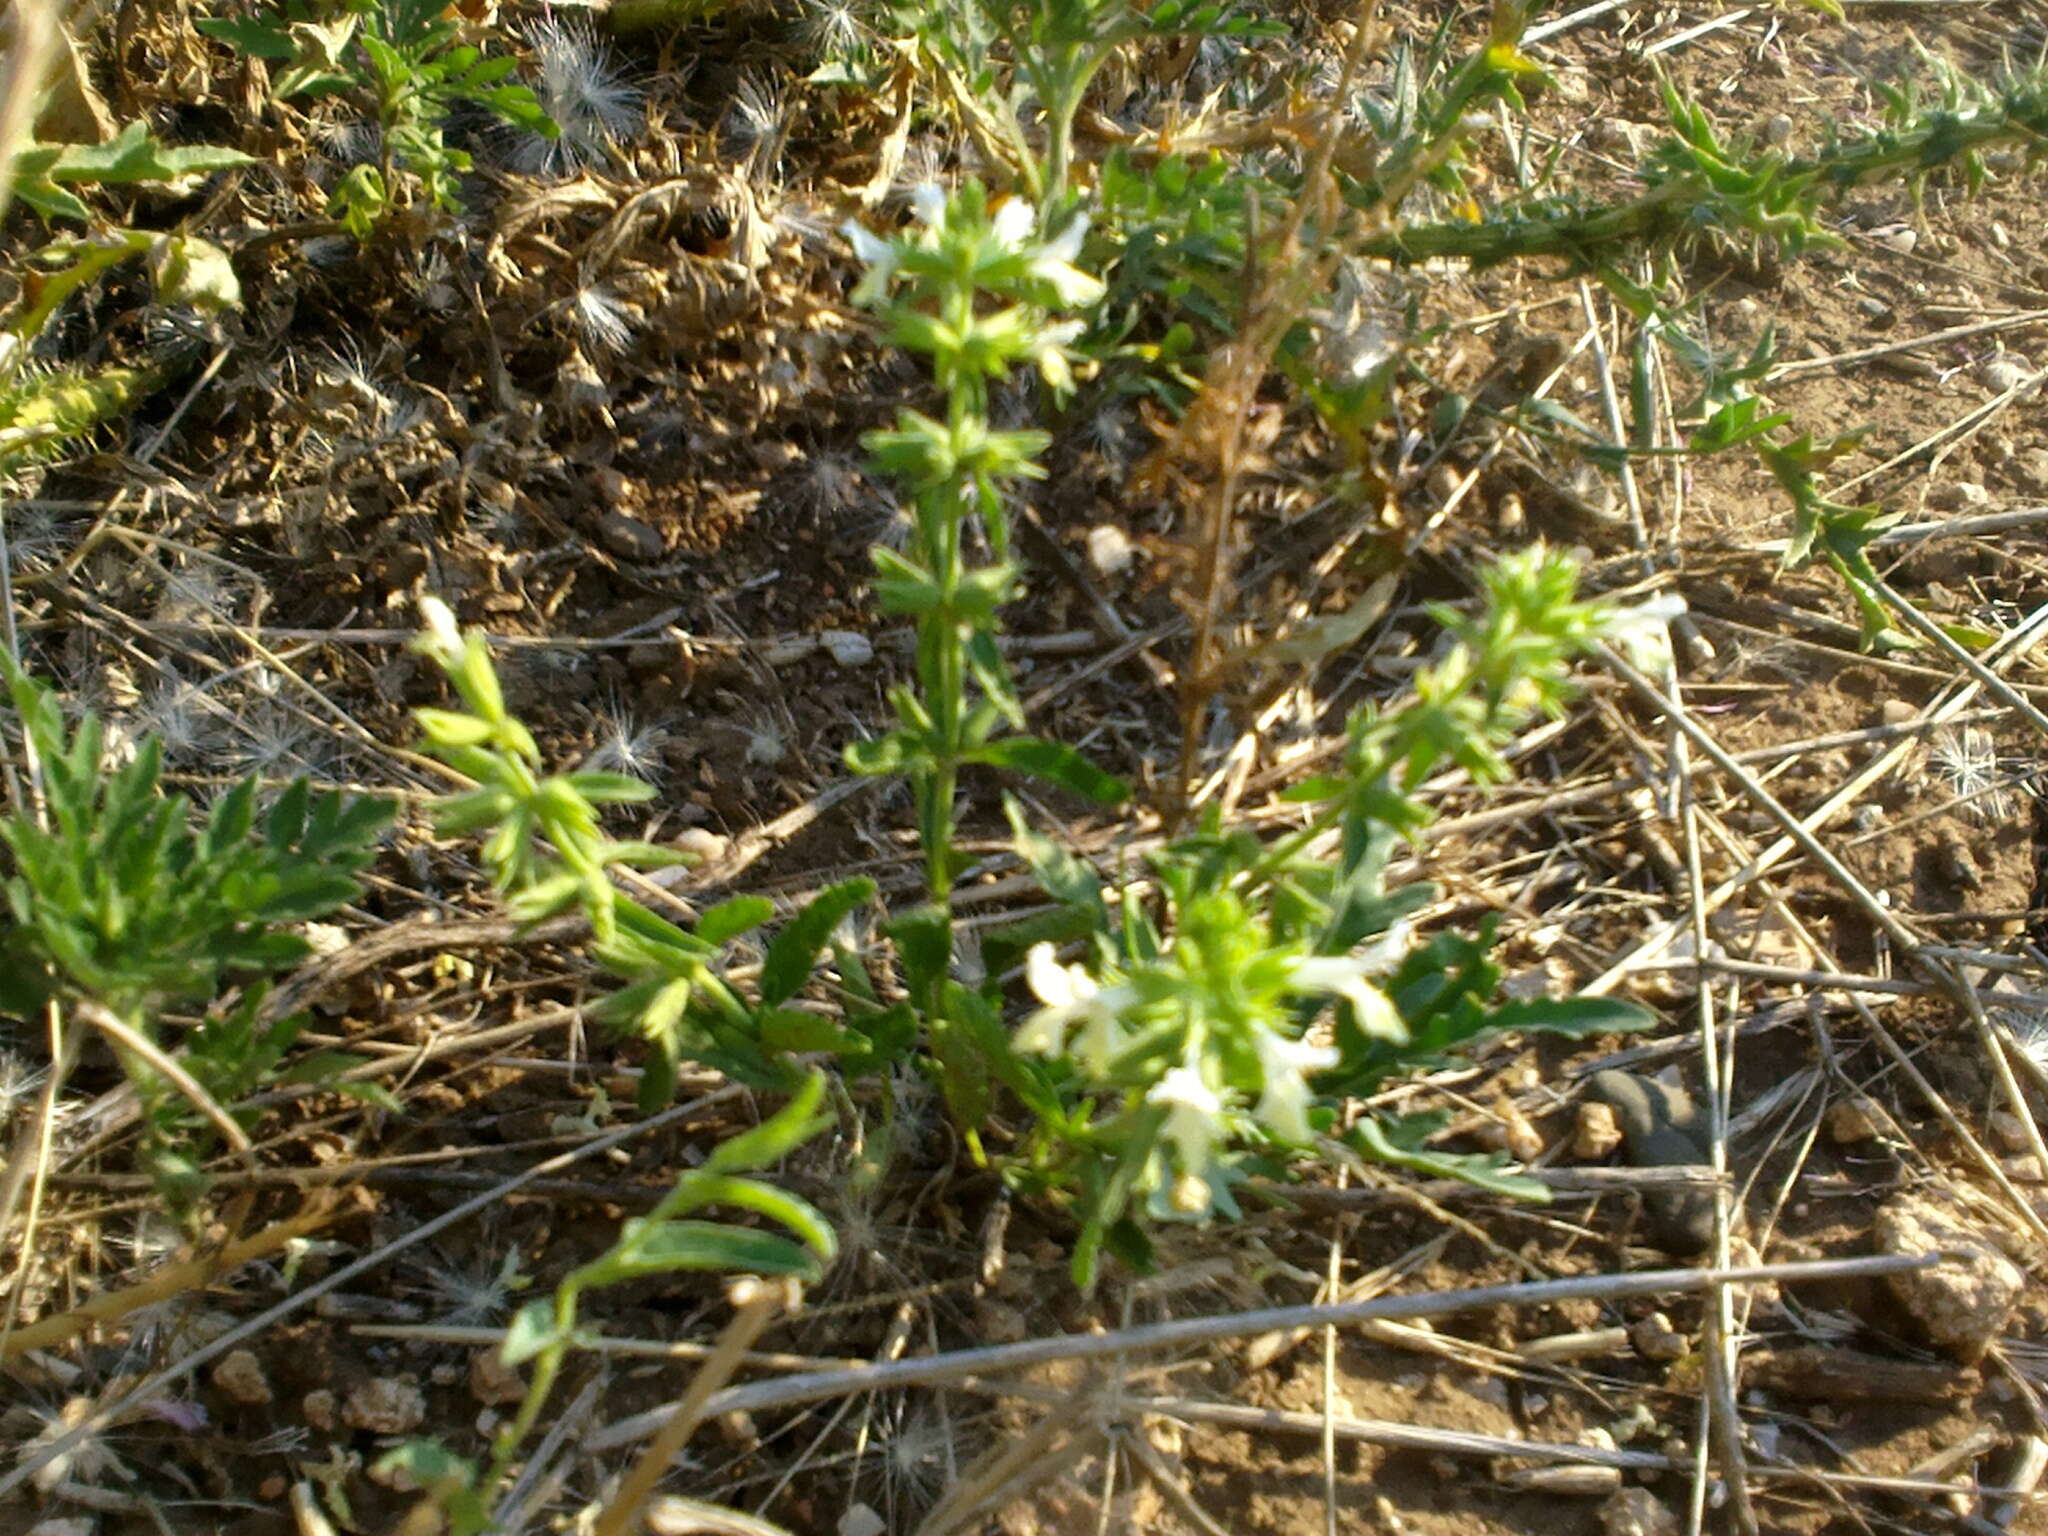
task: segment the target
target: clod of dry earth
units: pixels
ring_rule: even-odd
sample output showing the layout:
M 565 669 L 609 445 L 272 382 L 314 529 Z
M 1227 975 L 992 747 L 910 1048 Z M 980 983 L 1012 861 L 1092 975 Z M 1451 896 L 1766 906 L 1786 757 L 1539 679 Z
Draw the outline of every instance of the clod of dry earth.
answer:
M 1679 1528 L 1676 1516 L 1646 1488 L 1632 1487 L 1618 1490 L 1600 1507 L 1599 1518 L 1604 1536 L 1675 1536 Z
M 1876 1251 L 1887 1254 L 1947 1253 L 1956 1257 L 1933 1268 L 1895 1274 L 1887 1279 L 1895 1296 L 1924 1331 L 1927 1341 L 1968 1365 L 1980 1359 L 2002 1332 L 2023 1289 L 2024 1276 L 2020 1269 L 1946 1209 L 1919 1195 L 1897 1195 L 1878 1210 L 1872 1224 Z

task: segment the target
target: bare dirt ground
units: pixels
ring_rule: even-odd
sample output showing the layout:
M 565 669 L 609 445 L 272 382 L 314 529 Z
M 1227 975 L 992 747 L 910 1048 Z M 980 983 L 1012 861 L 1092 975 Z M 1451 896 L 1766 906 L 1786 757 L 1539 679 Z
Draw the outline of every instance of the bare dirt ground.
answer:
M 272 156 L 205 207 L 159 211 L 235 246 L 249 304 L 132 423 L 8 507 L 26 643 L 69 689 L 166 740 L 188 786 L 253 769 L 426 795 L 440 786 L 403 747 L 436 682 L 402 647 L 424 590 L 493 630 L 512 702 L 558 762 L 597 754 L 661 785 L 645 837 L 690 837 L 714 855 L 680 892 L 797 894 L 866 871 L 896 900 L 918 888 L 906 797 L 841 770 L 841 747 L 880 724 L 905 648 L 866 597 L 866 548 L 896 515 L 856 441 L 924 387 L 845 302 L 854 268 L 833 230 L 874 168 L 886 122 L 800 80 L 797 17 L 746 10 L 633 58 L 657 129 L 632 165 L 545 183 L 481 161 L 464 227 L 376 245 L 256 236 L 311 219 L 304 167 L 333 148 L 259 105 L 233 60 L 160 15 L 101 43 L 92 67 L 109 101 Z M 2048 1433 L 2042 1175 L 1971 1021 L 1919 991 L 1864 907 L 1805 856 L 1743 873 L 1778 830 L 1730 779 L 1693 757 L 1703 884 L 1739 883 L 1709 921 L 1720 969 L 1618 963 L 1691 910 L 1668 733 L 1613 684 L 1592 679 L 1570 718 L 1523 752 L 1512 786 L 1447 792 L 1414 871 L 1442 887 L 1429 923 L 1499 916 L 1511 985 L 1610 988 L 1656 1007 L 1665 1026 L 1650 1039 L 1504 1048 L 1398 1093 L 1456 1113 L 1449 1139 L 1570 1170 L 1582 1074 L 1621 1060 L 1702 1086 L 1702 1004 L 1732 1065 L 1739 1259 L 1867 1254 L 1878 1209 L 1905 1191 L 1932 1197 L 2025 1271 L 2025 1291 L 1987 1356 L 1967 1367 L 1928 1347 L 1880 1284 L 1749 1293 L 1740 1395 L 1759 1528 L 1811 1536 L 1986 1529 L 2017 1448 Z M 1703 1301 L 1684 1296 L 1490 1311 L 886 1393 L 718 1422 L 668 1485 L 799 1532 L 1596 1533 L 1734 1524 L 1703 1447 Z M 1905 729 L 1952 695 L 1959 668 L 1930 650 L 1865 657 L 1838 585 L 1777 570 L 1790 512 L 1753 460 L 1689 458 L 1639 480 L 1643 544 L 1617 491 L 1475 437 L 1433 471 L 1397 476 L 1387 546 L 1414 548 L 1402 603 L 1462 595 L 1475 556 L 1538 535 L 1586 549 L 1595 586 L 1630 589 L 1648 552 L 1695 618 L 1679 669 L 1693 717 L 1801 817 L 1891 753 L 1820 833 L 1851 874 L 1928 943 L 2017 955 L 2040 934 L 2037 735 L 1986 696 L 1940 730 Z M 413 1499 L 364 1473 L 393 1432 L 428 1431 L 469 1452 L 506 1409 L 478 1330 L 562 1276 L 756 1106 L 731 1096 L 499 1199 L 295 1313 L 97 1441 L 55 1487 L 0 1511 L 1 1530 L 311 1532 L 287 1497 L 311 1484 L 337 1528 L 396 1531 Z M 1971 534 L 1967 520 L 2048 503 L 2048 423 L 2031 380 L 2048 347 L 2040 182 L 2007 163 L 1983 192 L 1860 188 L 1837 211 L 1844 246 L 1781 265 L 1699 250 L 1684 273 L 1709 333 L 1732 345 L 1778 329 L 1773 400 L 1815 431 L 1870 428 L 1842 476 L 1934 533 L 1884 549 L 1880 570 L 1935 618 L 2005 631 L 2048 601 L 2048 520 Z M 1018 1207 L 988 1265 L 999 1195 L 933 1109 L 901 1130 L 881 1189 L 849 1196 L 853 1122 L 785 1172 L 838 1226 L 844 1255 L 802 1312 L 760 1341 L 780 1357 L 877 1359 L 1310 1300 L 1657 1268 L 1638 1195 L 1614 1182 L 1531 1206 L 1389 1176 L 1173 1239 L 1163 1272 L 1073 1296 L 1060 1224 Z M 414 947 L 319 994 L 314 1035 L 374 1057 L 405 1113 L 299 1096 L 266 1122 L 244 1231 L 291 1216 L 317 1185 L 350 1193 L 290 1276 L 269 1262 L 76 1346 L 13 1361 L 2 1430 L 25 1447 L 81 1399 L 106 1400 L 322 1276 L 629 1120 L 634 1057 L 579 1020 L 592 977 L 573 943 Z M 1623 6 L 1557 32 L 1534 50 L 1558 78 L 1484 160 L 1495 179 L 1560 152 L 1598 189 L 1659 131 L 1658 67 L 1732 129 L 1814 135 L 1929 48 L 1982 71 L 2043 44 L 2035 5 L 1856 5 L 1842 23 L 1798 10 Z M 1026 603 L 1007 618 L 1035 725 L 1147 786 L 1172 769 L 1175 708 L 1146 657 L 1176 654 L 1174 525 L 1126 489 L 1145 421 L 1106 404 L 1063 421 Z M 1526 389 L 1562 364 L 1551 397 L 1600 418 L 1589 311 L 1614 343 L 1611 306 L 1544 271 L 1414 273 L 1434 390 Z M 136 1282 L 175 1250 L 117 1137 L 67 1130 L 32 1259 L 14 1255 L 24 1319 Z M 708 1340 L 725 1310 L 709 1282 L 611 1293 L 592 1321 L 648 1351 L 580 1357 L 558 1399 L 569 1438 L 674 1399 L 691 1367 L 650 1351 Z M 1362 574 L 1305 575 L 1353 514 L 1320 499 L 1317 445 L 1286 424 L 1245 511 L 1262 594 L 1337 608 Z M 1427 624 L 1411 605 L 1329 663 L 1260 746 L 1240 806 L 1257 816 L 1353 700 L 1397 689 Z M 465 848 L 431 841 L 413 800 L 405 834 L 344 926 L 357 941 L 426 919 L 490 915 Z M 109 357 L 150 346 L 143 293 L 115 282 L 63 323 Z M 1467 1442 L 1383 1444 L 1372 1423 L 1638 1454 L 1619 1474 Z M 594 1497 L 622 1459 L 560 1452 L 529 1531 Z M 1810 1348 L 1921 1368 L 1898 1381 L 1818 1373 Z M 1085 536 L 1119 525 L 1142 556 L 1114 577 L 1088 564 Z M 991 785 L 973 785 L 989 885 L 1008 872 Z M 600 351 L 587 311 L 595 287 L 631 321 L 616 350 Z M 88 1058 L 81 1125 L 119 1074 Z M 2007 676 L 2038 703 L 2048 676 L 2029 654 Z M 1065 819 L 1077 846 L 1106 852 L 1109 828 Z M 2048 1112 L 2039 1067 L 2015 1053 L 2033 1107 Z M 4 1060 L 32 1065 L 41 1046 L 23 1029 Z M 1844 974 L 1899 985 L 1850 998 Z M 2004 1529 L 2048 1531 L 2030 1503 Z

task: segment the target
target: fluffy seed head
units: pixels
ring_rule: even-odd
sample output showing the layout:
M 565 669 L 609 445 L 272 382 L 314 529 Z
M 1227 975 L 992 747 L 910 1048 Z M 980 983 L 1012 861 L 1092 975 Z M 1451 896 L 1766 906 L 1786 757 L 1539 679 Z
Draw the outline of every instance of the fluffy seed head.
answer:
M 631 345 L 634 334 L 634 318 L 626 306 L 603 283 L 591 283 L 579 287 L 568 302 L 569 322 L 585 353 L 603 355 L 622 353 Z
M 568 176 L 603 161 L 613 146 L 632 137 L 642 123 L 643 90 L 625 79 L 607 47 L 586 23 L 547 18 L 534 22 L 527 34 L 535 53 L 537 69 L 533 87 L 542 107 L 560 128 L 560 137 L 550 140 L 536 134 L 522 133 L 511 156 L 517 169 L 537 176 Z
M 585 761 L 586 768 L 617 773 L 652 782 L 662 777 L 666 766 L 662 754 L 670 739 L 668 731 L 657 725 L 641 724 L 615 700 L 598 717 L 597 742 Z
M 2008 819 L 2016 808 L 2009 781 L 2002 773 L 1993 739 L 1974 724 L 1937 731 L 1929 742 L 1929 764 L 1934 773 L 1961 804 L 1963 814 L 1976 822 L 1988 824 Z

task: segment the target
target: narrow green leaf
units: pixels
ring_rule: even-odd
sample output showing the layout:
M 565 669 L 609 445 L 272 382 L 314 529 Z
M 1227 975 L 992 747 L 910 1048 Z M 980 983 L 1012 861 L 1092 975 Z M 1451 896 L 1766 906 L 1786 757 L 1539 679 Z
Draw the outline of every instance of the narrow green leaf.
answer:
M 774 914 L 774 903 L 764 896 L 742 896 L 730 899 L 705 911 L 695 925 L 695 935 L 704 943 L 715 948 L 721 947 L 735 938 L 767 922 Z
M 819 955 L 840 923 L 851 913 L 873 900 L 876 889 L 874 881 L 864 877 L 842 882 L 821 892 L 777 933 L 764 958 L 759 987 L 762 1004 L 775 1007 L 793 997 L 805 984 Z
M 1067 745 L 1038 738 L 1022 736 L 1005 738 L 982 745 L 971 755 L 974 761 L 1027 774 L 1055 784 L 1098 804 L 1117 804 L 1128 798 L 1129 790 L 1123 781 L 1096 768 L 1084 755 Z

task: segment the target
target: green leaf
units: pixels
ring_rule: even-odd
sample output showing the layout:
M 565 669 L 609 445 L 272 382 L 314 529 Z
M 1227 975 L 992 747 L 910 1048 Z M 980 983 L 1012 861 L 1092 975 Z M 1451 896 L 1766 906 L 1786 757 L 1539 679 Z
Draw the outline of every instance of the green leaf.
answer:
M 861 776 L 874 776 L 904 772 L 926 756 L 921 743 L 904 731 L 896 730 L 877 738 L 852 742 L 844 749 L 844 758 L 850 771 Z
M 930 905 L 901 914 L 885 925 L 884 932 L 895 946 L 904 971 L 906 988 L 919 1005 L 929 1008 L 949 971 L 952 947 L 950 916 L 942 909 Z
M 1551 1199 L 1547 1185 L 1516 1174 L 1504 1153 L 1466 1154 L 1433 1150 L 1423 1144 L 1426 1138 L 1440 1131 L 1447 1118 L 1439 1114 L 1389 1120 L 1379 1116 L 1362 1117 L 1345 1136 L 1348 1143 L 1365 1156 L 1377 1162 L 1409 1168 L 1432 1176 L 1453 1178 L 1507 1197 L 1545 1204 Z
M 765 1276 L 792 1275 L 811 1279 L 821 1271 L 818 1261 L 803 1246 L 777 1234 L 691 1218 L 641 1224 L 634 1234 L 630 1252 L 600 1261 L 591 1267 L 597 1285 L 680 1272 L 746 1273 Z
M 1076 750 L 1063 744 L 1033 737 L 1021 736 L 1000 739 L 977 748 L 968 760 L 1024 773 L 1050 782 L 1099 804 L 1117 804 L 1128 798 L 1129 790 L 1123 781 L 1101 771 Z
M 1013 845 L 1042 888 L 1057 901 L 1069 906 L 1078 907 L 1098 916 L 1104 929 L 1108 925 L 1102 898 L 1102 884 L 1091 866 L 1030 826 L 1016 797 L 1006 794 L 1003 798 L 1004 811 L 1012 830 Z
M 863 877 L 839 883 L 819 893 L 775 936 L 764 957 L 759 987 L 761 1003 L 772 1008 L 795 996 L 808 979 L 819 954 L 824 950 L 834 931 L 847 916 L 873 900 L 877 889 L 873 880 Z
M 404 1115 L 404 1102 L 382 1084 L 365 1080 L 350 1080 L 333 1084 L 333 1091 L 341 1097 L 351 1099 L 392 1115 Z
M 788 1155 L 823 1129 L 826 1122 L 818 1116 L 827 1083 L 822 1072 L 810 1072 L 788 1102 L 770 1119 L 719 1144 L 703 1167 L 707 1173 L 730 1174 L 766 1167 Z
M 794 1055 L 842 1055 L 863 1049 L 860 1040 L 832 1017 L 795 1008 L 769 1008 L 758 1012 L 752 1022 L 763 1050 Z
M 343 1074 L 366 1065 L 370 1058 L 354 1053 L 337 1050 L 319 1050 L 298 1058 L 276 1080 L 282 1084 L 330 1085 Z
M 1572 1038 L 1640 1030 L 1656 1025 L 1656 1014 L 1635 1003 L 1604 997 L 1572 997 L 1557 999 L 1528 999 L 1507 1001 L 1492 1010 L 1486 1022 L 1489 1032 L 1547 1033 Z
M 203 35 L 227 43 L 246 55 L 272 60 L 283 60 L 292 57 L 295 50 L 289 36 L 274 19 L 254 17 L 197 18 L 193 23 L 196 30 Z
M 507 1368 L 515 1368 L 556 1344 L 562 1337 L 557 1325 L 555 1305 L 551 1298 L 541 1298 L 522 1305 L 511 1319 L 499 1351 L 499 1359 Z
M 155 282 L 159 303 L 187 305 L 206 313 L 241 307 L 242 295 L 239 281 L 227 252 L 209 242 L 192 236 L 163 236 L 157 247 Z
M 618 803 L 641 803 L 654 799 L 656 791 L 653 786 L 639 779 L 623 774 L 585 770 L 562 775 L 563 781 L 585 799 L 595 804 Z
M 970 670 L 983 692 L 1013 729 L 1022 730 L 1025 724 L 1023 710 L 992 630 L 980 629 L 968 639 L 966 654 Z
M 402 1474 L 415 1487 L 431 1489 L 444 1496 L 450 1488 L 469 1489 L 475 1484 L 477 1469 L 473 1463 L 446 1450 L 436 1442 L 425 1440 L 408 1440 L 377 1459 L 376 1468 L 379 1474 Z
M 705 911 L 694 926 L 696 935 L 703 943 L 717 948 L 765 923 L 774 916 L 774 903 L 768 898 L 756 896 L 742 896 L 730 899 Z

